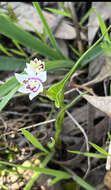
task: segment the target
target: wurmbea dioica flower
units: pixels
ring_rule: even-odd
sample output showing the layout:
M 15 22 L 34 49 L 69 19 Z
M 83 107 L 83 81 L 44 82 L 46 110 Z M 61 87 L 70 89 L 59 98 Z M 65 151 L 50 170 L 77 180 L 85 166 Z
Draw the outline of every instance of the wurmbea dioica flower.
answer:
M 36 74 L 45 70 L 45 65 L 43 61 L 42 63 L 42 61 L 37 59 L 36 57 L 33 61 L 31 59 L 30 64 L 28 63 L 26 63 L 27 68 L 24 69 L 24 71 L 25 71 L 29 74 Z
M 17 74 L 16 72 L 15 76 L 18 81 L 19 82 L 21 83 L 21 87 L 18 90 L 19 92 L 24 93 L 29 93 L 29 99 L 31 100 L 41 92 L 43 91 L 43 84 L 41 83 L 45 82 L 47 77 L 46 76 L 46 71 L 40 70 L 39 69 L 39 73 L 30 67 L 28 65 L 27 68 L 25 68 L 25 71 L 27 71 L 27 74 Z M 29 65 L 31 64 L 27 64 Z M 43 64 L 44 66 L 44 63 Z M 37 67 L 36 68 L 37 70 Z

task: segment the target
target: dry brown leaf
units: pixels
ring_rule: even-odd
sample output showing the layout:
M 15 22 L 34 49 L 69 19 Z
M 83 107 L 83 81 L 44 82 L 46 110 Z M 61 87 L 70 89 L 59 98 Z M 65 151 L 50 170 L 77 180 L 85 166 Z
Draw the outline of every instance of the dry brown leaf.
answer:
M 57 43 L 58 43 L 60 48 L 63 53 L 64 56 L 67 57 L 68 57 L 68 48 L 66 43 L 65 40 L 61 39 L 56 39 Z
M 111 76 L 111 58 L 109 57 L 103 56 L 99 56 L 97 59 L 92 62 L 91 61 L 92 66 L 90 66 L 90 76 L 88 77 L 95 77 L 94 79 L 82 85 L 85 86 L 90 85 L 101 82 L 102 81 L 106 78 Z M 94 75 L 98 74 L 97 75 L 97 76 Z
M 19 21 L 18 22 L 19 25 L 26 30 L 35 32 L 34 31 L 34 29 L 27 24 L 26 25 L 27 20 L 29 22 L 41 33 L 43 32 L 43 26 L 39 16 L 37 13 L 36 9 L 31 5 L 26 3 L 20 2 L 9 2 L 9 3 L 14 9 L 14 11 Z M 75 27 L 71 26 L 69 22 L 63 19 L 57 30 L 54 35 L 55 35 L 56 38 L 63 39 L 75 39 L 76 37 Z M 50 28 L 53 28 L 57 20 L 57 15 L 55 15 L 45 11 L 43 11 L 43 13 L 47 21 Z M 86 40 L 86 36 L 82 33 L 81 34 L 81 38 L 84 40 Z M 6 2 L 1 2 L 4 3 Z
M 110 118 L 111 116 L 111 96 L 104 96 L 106 97 L 98 96 L 84 95 L 82 96 L 91 104 L 95 107 L 97 108 L 108 115 Z
M 99 22 L 97 16 L 95 12 L 94 12 L 89 16 L 88 29 L 88 41 L 90 46 L 94 38 L 99 27 Z M 111 6 L 107 3 L 109 2 L 92 2 L 92 8 L 96 8 L 100 14 L 102 18 L 104 21 L 111 17 Z
M 107 172 L 104 178 L 104 183 L 109 189 L 110 190 L 111 190 L 111 170 Z

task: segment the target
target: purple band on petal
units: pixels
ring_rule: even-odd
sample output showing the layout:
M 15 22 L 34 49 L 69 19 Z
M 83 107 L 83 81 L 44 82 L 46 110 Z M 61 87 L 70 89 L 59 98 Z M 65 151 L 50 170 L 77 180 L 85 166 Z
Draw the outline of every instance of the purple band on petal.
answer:
M 40 87 L 40 84 L 39 84 L 37 89 L 35 91 L 33 88 L 33 91 L 34 93 L 38 91 Z
M 39 80 L 42 84 L 42 80 L 41 79 L 37 77 L 38 78 L 34 77 L 31 77 L 27 79 L 30 80 Z

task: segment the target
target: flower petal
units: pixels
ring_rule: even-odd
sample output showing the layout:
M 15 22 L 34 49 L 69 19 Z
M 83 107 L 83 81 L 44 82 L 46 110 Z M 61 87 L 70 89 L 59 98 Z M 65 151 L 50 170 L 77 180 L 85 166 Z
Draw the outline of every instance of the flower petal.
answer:
M 41 78 L 39 79 L 43 82 L 45 82 L 47 78 L 47 72 L 45 71 L 43 72 L 41 72 L 37 74 L 37 78 Z
M 35 73 L 30 64 L 25 64 L 28 66 L 23 70 L 26 71 L 28 75 L 36 76 L 35 75 Z
M 43 86 L 41 82 L 40 85 L 40 86 L 37 92 L 34 92 L 30 93 L 29 98 L 31 100 L 41 92 L 43 91 Z
M 24 93 L 30 93 L 31 91 L 29 88 L 28 90 L 24 84 L 23 86 L 18 89 L 19 92 Z
M 22 83 L 23 81 L 28 79 L 28 75 L 25 74 L 21 74 L 15 73 L 15 76 L 18 81 L 18 82 Z

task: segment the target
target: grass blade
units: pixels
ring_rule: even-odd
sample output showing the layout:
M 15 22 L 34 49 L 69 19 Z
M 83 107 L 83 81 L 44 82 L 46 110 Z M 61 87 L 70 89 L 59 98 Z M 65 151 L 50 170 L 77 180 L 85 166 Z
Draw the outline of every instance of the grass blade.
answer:
M 22 132 L 27 139 L 37 148 L 42 151 L 46 153 L 46 154 L 49 153 L 42 145 L 30 132 L 24 129 L 22 129 Z
M 0 45 L 0 51 L 1 51 L 5 54 L 9 56 L 12 56 L 12 54 L 8 52 L 8 51 L 1 43 Z
M 52 8 L 44 8 L 47 10 L 55 14 L 62 15 L 67 17 L 72 18 L 72 16 L 70 12 L 69 13 L 64 11 L 59 10 Z
M 12 77 L 11 79 L 6 82 L 2 85 L 0 87 L 0 97 L 1 97 L 5 96 L 8 92 L 17 86 L 17 84 L 19 84 L 17 80 L 14 78 L 16 77 Z
M 41 19 L 44 26 L 44 28 L 45 28 L 52 43 L 52 45 L 53 45 L 60 56 L 61 58 L 65 58 L 62 53 L 58 45 L 57 44 L 52 32 L 51 31 L 44 16 L 40 7 L 38 3 L 39 2 L 33 2 L 33 4 L 35 7 Z
M 83 179 L 76 175 L 74 177 L 76 182 L 82 187 L 83 187 L 87 190 L 97 190 L 94 188 L 83 180 Z
M 35 172 L 33 176 L 31 178 L 26 185 L 23 190 L 30 190 L 35 181 L 36 179 L 37 181 L 37 179 L 40 175 L 40 173 L 39 172 Z M 45 168 L 48 163 L 51 159 L 53 155 L 53 153 L 50 153 L 50 155 L 49 153 L 40 165 L 41 168 Z
M 82 60 L 79 66 L 78 65 L 78 69 L 82 69 L 84 67 L 94 59 L 98 56 L 104 53 L 102 46 L 101 48 L 102 43 L 100 43 L 100 44 L 96 46 L 90 51 L 88 53 Z
M 47 175 L 51 175 L 56 177 L 60 177 L 62 179 L 69 179 L 70 177 L 71 176 L 67 173 L 63 171 L 58 170 L 60 171 L 56 170 L 47 168 L 33 167 L 28 167 L 15 164 L 7 162 L 1 161 L 0 160 L 0 164 L 7 165 L 8 166 L 17 167 L 15 168 L 19 167 L 23 169 L 28 170 L 28 169 L 33 171 L 40 172 L 42 175 L 42 173 Z
M 101 158 L 106 159 L 108 157 L 106 155 L 93 153 L 86 152 L 74 151 L 68 150 L 68 152 L 76 154 L 80 154 L 88 157 Z
M 91 142 L 89 144 L 99 152 L 107 156 L 108 154 L 104 149 L 97 145 Z
M 107 29 L 103 19 L 102 18 L 99 12 L 96 10 L 96 13 L 99 21 L 100 27 L 102 34 L 104 34 L 104 33 Z M 106 41 L 110 42 L 110 41 L 109 37 L 108 32 L 107 32 L 104 37 Z
M 12 97 L 16 92 L 18 90 L 19 86 L 17 86 L 10 92 L 9 93 L 9 94 L 3 98 L 3 99 L 0 103 L 0 111 L 2 111 L 2 110 L 6 105 Z
M 84 15 L 79 23 L 82 27 L 83 24 L 90 15 L 93 11 L 94 13 L 95 8 L 90 8 L 85 15 Z
M 18 42 L 19 43 L 34 50 L 44 56 L 48 57 L 52 59 L 60 59 L 61 57 L 59 53 L 58 55 L 58 52 L 42 42 L 42 41 L 38 39 L 32 35 L 28 32 L 27 32 L 12 22 L 9 17 L 4 14 L 1 13 L 0 16 L 0 33 L 4 35 L 13 40 L 17 40 Z

